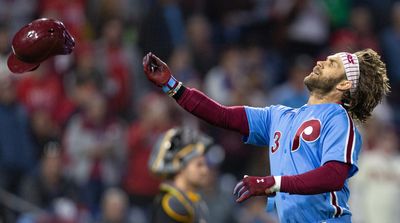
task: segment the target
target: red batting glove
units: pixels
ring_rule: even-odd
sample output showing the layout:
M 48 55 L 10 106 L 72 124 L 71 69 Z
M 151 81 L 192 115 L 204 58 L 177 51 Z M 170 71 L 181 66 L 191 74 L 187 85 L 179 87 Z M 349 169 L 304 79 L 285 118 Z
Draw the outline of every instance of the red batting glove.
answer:
M 233 194 L 237 197 L 236 202 L 240 203 L 244 201 L 253 196 L 275 196 L 275 192 L 278 191 L 274 188 L 275 184 L 275 180 L 273 176 L 260 177 L 254 176 L 249 176 L 245 175 L 243 179 L 239 182 L 235 186 Z
M 171 78 L 172 77 L 171 72 L 167 64 L 160 59 L 152 53 L 150 51 L 143 59 L 143 66 L 144 72 L 149 80 L 159 87 L 166 85 Z

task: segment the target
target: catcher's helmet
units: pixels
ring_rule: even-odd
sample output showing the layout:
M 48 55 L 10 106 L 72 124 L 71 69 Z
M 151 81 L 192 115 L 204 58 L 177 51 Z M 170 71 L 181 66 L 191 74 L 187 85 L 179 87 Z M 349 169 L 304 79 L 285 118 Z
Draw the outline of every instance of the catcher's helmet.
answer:
M 209 137 L 198 132 L 192 131 L 188 129 L 178 128 L 174 128 L 169 130 L 161 137 L 153 148 L 149 162 L 149 167 L 152 172 L 157 175 L 164 176 L 170 176 L 176 173 L 183 167 L 192 159 L 205 154 L 212 144 L 212 139 Z
M 52 56 L 70 54 L 75 46 L 75 42 L 73 37 L 69 33 L 62 22 L 53 19 L 41 18 L 42 19 L 37 19 L 21 28 L 14 36 L 12 42 L 12 52 L 8 58 L 7 64 L 11 72 L 16 73 L 21 73 L 34 70 L 39 67 L 40 63 Z

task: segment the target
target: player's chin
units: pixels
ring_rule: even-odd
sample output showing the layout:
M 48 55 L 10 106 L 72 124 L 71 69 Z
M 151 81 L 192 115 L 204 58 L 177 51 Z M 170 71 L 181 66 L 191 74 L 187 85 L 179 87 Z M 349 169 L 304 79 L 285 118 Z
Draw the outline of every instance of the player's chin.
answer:
M 305 77 L 304 81 L 303 81 L 305 85 L 309 90 L 310 91 L 311 91 L 316 88 L 317 85 L 318 87 L 318 80 L 316 76 L 310 75 L 306 77 Z
M 303 81 L 305 82 L 303 83 L 305 83 L 309 82 L 312 78 L 312 73 L 309 74 L 309 75 L 305 77 Z

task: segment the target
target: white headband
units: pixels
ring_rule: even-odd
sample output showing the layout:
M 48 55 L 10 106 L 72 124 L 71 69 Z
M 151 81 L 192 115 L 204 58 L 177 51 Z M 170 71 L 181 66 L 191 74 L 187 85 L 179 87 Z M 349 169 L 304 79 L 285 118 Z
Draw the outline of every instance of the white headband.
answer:
M 344 67 L 347 80 L 351 81 L 352 85 L 350 91 L 351 94 L 354 93 L 358 85 L 360 75 L 359 62 L 357 56 L 354 54 L 349 53 L 345 52 L 341 52 L 337 54 L 342 61 Z

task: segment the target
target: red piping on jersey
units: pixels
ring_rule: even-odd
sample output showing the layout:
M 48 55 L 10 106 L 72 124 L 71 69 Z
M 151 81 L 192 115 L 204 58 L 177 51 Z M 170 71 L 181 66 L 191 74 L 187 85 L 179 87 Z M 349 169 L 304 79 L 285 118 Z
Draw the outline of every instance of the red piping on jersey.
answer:
M 347 112 L 346 113 L 348 117 L 349 123 L 349 133 L 347 141 L 346 153 L 346 157 L 345 162 L 351 164 L 351 158 L 354 146 L 354 133 L 353 122 L 351 118 Z
M 242 135 L 247 136 L 249 135 L 249 127 L 247 118 L 244 106 L 224 106 L 215 101 L 211 99 L 201 92 L 195 89 L 186 88 L 182 95 L 177 101 L 180 106 L 189 112 L 207 122 L 214 125 L 227 129 L 236 131 L 241 133 Z
M 331 198 L 331 203 L 334 207 L 336 211 L 335 212 L 334 216 L 335 218 L 339 217 L 342 213 L 342 210 L 338 204 L 338 199 L 335 192 L 330 192 Z

